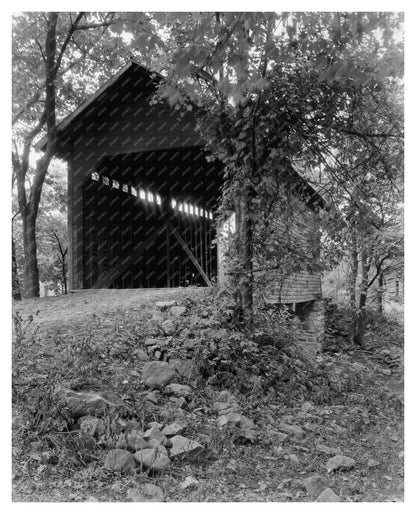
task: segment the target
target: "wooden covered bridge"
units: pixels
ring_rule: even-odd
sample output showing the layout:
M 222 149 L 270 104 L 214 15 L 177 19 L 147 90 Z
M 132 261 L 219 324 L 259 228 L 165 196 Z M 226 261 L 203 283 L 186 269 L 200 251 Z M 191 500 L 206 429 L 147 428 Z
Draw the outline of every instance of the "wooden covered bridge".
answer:
M 150 102 L 160 77 L 131 59 L 117 74 L 57 126 L 58 156 L 68 162 L 68 217 L 70 237 L 70 252 L 69 281 L 71 290 L 97 288 L 175 287 L 190 285 L 210 285 L 212 280 L 218 276 L 218 254 L 214 214 L 221 191 L 221 168 L 217 163 L 206 160 L 202 141 L 196 131 L 194 115 L 190 112 L 171 108 L 167 105 Z M 276 276 L 270 294 L 275 300 L 284 303 L 306 302 L 321 296 L 320 275 L 304 272 L 290 278 L 284 289 Z M 39 147 L 44 149 L 45 141 L 40 141 Z M 310 216 L 316 216 L 311 207 Z

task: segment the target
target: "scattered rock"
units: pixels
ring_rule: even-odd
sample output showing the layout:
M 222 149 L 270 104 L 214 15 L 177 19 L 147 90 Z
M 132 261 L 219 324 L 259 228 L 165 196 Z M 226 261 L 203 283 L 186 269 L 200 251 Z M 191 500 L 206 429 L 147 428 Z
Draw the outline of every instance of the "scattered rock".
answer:
M 147 392 L 144 396 L 144 400 L 147 401 L 148 401 L 156 405 L 159 403 L 159 400 L 155 392 L 151 391 L 149 392 Z
M 159 338 L 149 337 L 144 340 L 144 344 L 145 344 L 147 348 L 152 347 L 158 347 L 156 348 L 164 347 L 166 344 L 165 340 L 163 338 Z
M 233 425 L 244 430 L 254 430 L 255 426 L 254 422 L 250 419 L 240 414 L 232 412 L 228 414 L 220 416 L 218 420 L 218 427 L 222 427 L 226 425 Z
M 294 454 L 290 454 L 289 457 L 289 462 L 293 465 L 298 466 L 296 465 L 300 465 L 300 461 L 298 457 Z
M 328 472 L 339 470 L 350 470 L 355 466 L 356 462 L 355 460 L 349 457 L 342 455 L 338 455 L 328 460 L 326 464 L 326 468 Z
M 176 301 L 172 300 L 170 301 L 159 301 L 155 303 L 156 307 L 161 310 L 166 310 L 176 305 Z
M 327 487 L 328 489 L 328 484 L 325 478 L 320 475 L 314 475 L 304 480 L 303 484 L 306 489 L 308 494 L 315 500 Z
M 302 412 L 308 412 L 313 408 L 313 404 L 310 402 L 304 402 L 301 407 Z
M 196 364 L 190 359 L 170 359 L 169 364 L 173 366 L 178 375 L 186 380 L 191 380 L 195 378 L 198 374 L 198 368 Z
M 171 383 L 166 386 L 164 390 L 165 393 L 179 398 L 179 397 L 183 397 L 186 399 L 190 399 L 192 396 L 192 390 L 190 386 L 181 384 L 173 383 Z
M 153 428 L 157 428 L 159 429 L 163 428 L 163 424 L 159 422 L 154 421 L 150 421 L 152 422 L 147 423 L 146 428 L 147 426 L 147 429 Z
M 76 419 L 85 416 L 103 416 L 106 411 L 110 407 L 114 407 L 114 405 L 97 393 L 84 391 L 75 391 L 68 389 L 63 391 L 63 398 L 70 413 Z
M 303 430 L 300 426 L 296 425 L 292 425 L 285 423 L 280 423 L 279 428 L 281 431 L 289 435 L 303 436 L 304 432 Z
M 333 491 L 331 488 L 327 488 L 317 497 L 316 502 L 340 502 L 341 500 Z
M 164 495 L 163 490 L 159 487 L 150 483 L 148 483 L 143 485 L 140 489 L 136 488 L 130 488 L 127 493 L 127 499 L 136 502 L 164 502 Z
M 122 449 L 126 450 L 127 448 L 126 434 L 120 434 L 117 441 L 116 446 L 117 449 Z
M 148 470 L 155 472 L 162 471 L 166 469 L 170 466 L 170 460 L 168 456 L 157 449 L 150 448 L 138 451 L 134 455 L 134 459 L 143 469 Z
M 233 426 L 233 434 L 234 432 L 233 442 L 245 443 L 250 442 L 248 443 L 253 443 L 257 441 L 258 437 L 258 433 L 254 430 L 250 429 L 242 429 L 235 426 Z
M 116 449 L 110 451 L 107 455 L 105 460 L 104 467 L 111 470 L 115 471 L 119 471 L 125 473 L 132 471 L 135 467 L 135 461 L 133 455 L 129 452 L 125 450 L 121 449 Z
M 197 339 L 186 339 L 183 343 L 183 347 L 187 350 L 194 350 L 200 343 L 201 342 Z
M 392 373 L 393 372 L 389 369 L 380 369 L 380 371 L 383 375 L 388 376 L 390 376 Z
M 143 349 L 139 348 L 134 351 L 134 356 L 140 361 L 148 361 L 149 359 L 149 357 L 147 353 Z
M 188 409 L 188 404 L 185 398 L 183 397 L 181 397 L 177 399 L 176 404 L 177 404 L 179 408 L 186 410 Z
M 381 463 L 376 460 L 371 458 L 367 461 L 367 465 L 369 468 L 373 468 L 379 466 L 380 464 Z
M 184 315 L 186 312 L 186 307 L 180 306 L 174 306 L 170 308 L 170 311 L 169 311 L 172 316 L 178 317 Z
M 200 454 L 203 450 L 203 446 L 198 442 L 187 438 L 180 435 L 176 435 L 171 438 L 172 447 L 170 450 L 170 455 L 172 458 L 183 457 L 187 457 L 194 458 Z
M 147 443 L 143 437 L 143 433 L 136 431 L 138 430 L 133 430 L 131 431 L 125 435 L 126 444 L 127 448 L 131 450 L 136 451 L 146 448 L 147 448 Z
M 155 439 L 151 439 L 146 443 L 146 447 L 144 448 L 152 448 L 157 450 L 161 453 L 168 455 L 168 451 L 167 450 L 159 441 Z
M 342 455 L 342 450 L 339 448 L 329 447 L 325 445 L 321 444 L 317 444 L 316 447 L 316 451 L 327 454 L 328 455 Z
M 277 432 L 273 435 L 275 435 L 278 443 L 281 443 L 285 441 L 289 436 L 289 435 L 282 432 Z
M 169 437 L 180 434 L 186 429 L 186 425 L 182 424 L 178 422 L 175 422 L 168 425 L 162 430 L 162 434 L 166 436 L 167 437 Z
M 175 334 L 176 332 L 176 327 L 177 329 L 176 323 L 172 320 L 167 319 L 159 324 L 160 328 L 165 336 L 171 336 Z
M 344 435 L 347 433 L 347 429 L 338 425 L 334 423 L 330 424 L 332 425 L 327 426 L 327 430 L 338 435 Z
M 184 480 L 184 481 L 179 484 L 181 485 L 179 485 L 182 490 L 198 486 L 199 482 L 198 481 L 195 477 L 191 476 L 187 476 Z
M 174 368 L 166 362 L 160 361 L 152 361 L 144 364 L 142 372 L 142 379 L 145 386 L 149 388 L 153 388 L 157 389 L 162 388 L 170 383 L 174 382 L 177 377 L 176 373 Z
M 227 402 L 214 402 L 213 405 L 213 410 L 217 412 L 220 415 L 225 415 L 230 413 L 236 410 L 234 405 L 231 404 Z
M 98 418 L 91 416 L 85 416 L 79 419 L 80 425 L 80 429 L 81 433 L 99 437 L 105 433 L 105 426 L 102 420 Z
M 160 431 L 159 427 L 155 426 L 154 426 L 149 429 L 143 434 L 143 438 L 148 441 L 153 439 L 164 445 L 166 444 L 167 440 L 166 436 Z

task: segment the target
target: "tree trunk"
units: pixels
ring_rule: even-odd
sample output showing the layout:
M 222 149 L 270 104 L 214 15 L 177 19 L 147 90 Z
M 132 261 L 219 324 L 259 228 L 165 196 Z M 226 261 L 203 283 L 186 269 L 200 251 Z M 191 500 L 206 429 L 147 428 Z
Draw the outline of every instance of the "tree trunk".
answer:
M 244 183 L 244 178 L 240 183 L 236 197 L 235 205 L 238 267 L 240 272 L 237 277 L 237 319 L 244 324 L 245 328 L 251 330 L 253 325 L 253 286 L 252 282 L 253 256 L 253 241 L 251 213 L 251 194 L 250 187 Z
M 384 280 L 383 273 L 380 272 L 378 279 L 377 301 L 378 307 L 378 312 L 381 314 L 383 311 L 383 290 Z
M 12 296 L 14 300 L 21 300 L 21 291 L 20 282 L 18 277 L 17 262 L 16 254 L 15 241 L 13 235 L 12 236 Z
M 361 253 L 362 257 L 361 268 L 362 266 L 362 277 L 360 289 L 360 294 L 359 307 L 356 318 L 356 324 L 354 338 L 354 342 L 361 347 L 365 346 L 364 345 L 365 328 L 367 316 L 366 309 L 366 305 L 368 289 L 368 275 L 369 271 L 368 260 L 368 256 L 367 252 L 365 248 L 363 248 Z
M 63 292 L 66 296 L 67 292 L 67 285 L 66 266 L 66 251 L 62 256 L 62 278 Z
M 36 239 L 36 215 L 28 208 L 22 213 L 23 225 L 23 233 L 24 253 L 25 257 L 24 262 L 24 298 L 39 297 L 39 275 L 37 258 Z
M 353 344 L 356 331 L 356 325 L 357 317 L 356 308 L 357 310 L 356 301 L 356 287 L 358 271 L 358 256 L 357 241 L 355 231 L 352 234 L 352 245 L 350 254 L 351 256 L 351 265 L 350 274 L 348 282 L 349 296 L 349 304 L 352 314 L 352 319 L 350 325 L 348 338 L 350 343 Z

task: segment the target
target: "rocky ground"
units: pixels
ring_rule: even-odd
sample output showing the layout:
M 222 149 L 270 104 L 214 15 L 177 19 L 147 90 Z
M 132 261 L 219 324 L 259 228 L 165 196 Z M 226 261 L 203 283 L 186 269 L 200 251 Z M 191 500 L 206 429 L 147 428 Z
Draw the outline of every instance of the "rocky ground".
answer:
M 134 502 L 403 502 L 404 449 L 403 444 L 403 326 L 396 318 L 374 317 L 369 321 L 366 350 L 347 347 L 341 310 L 330 311 L 324 351 L 313 358 L 289 338 L 291 319 L 276 317 L 283 339 L 270 338 L 264 328 L 249 336 L 231 326 L 229 300 L 208 290 L 106 291 L 78 293 L 65 297 L 18 302 L 14 306 L 13 391 L 13 501 Z

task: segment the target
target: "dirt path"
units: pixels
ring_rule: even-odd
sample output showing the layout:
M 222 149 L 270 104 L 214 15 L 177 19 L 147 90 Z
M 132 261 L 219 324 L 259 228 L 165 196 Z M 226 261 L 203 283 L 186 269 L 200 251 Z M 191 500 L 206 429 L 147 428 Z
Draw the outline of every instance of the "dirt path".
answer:
M 67 295 L 29 299 L 13 303 L 13 313 L 19 312 L 23 319 L 38 312 L 33 323 L 41 328 L 47 323 L 48 328 L 57 325 L 66 325 L 74 322 L 81 324 L 89 320 L 95 315 L 119 311 L 123 311 L 156 301 L 169 299 L 177 295 L 184 288 L 171 288 L 149 289 L 113 289 L 81 290 Z

